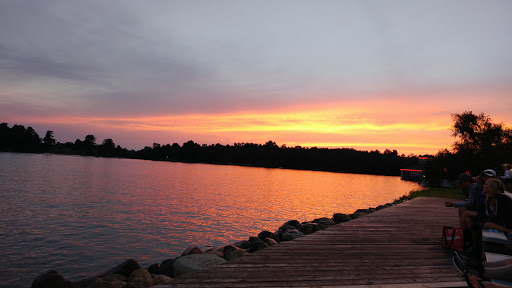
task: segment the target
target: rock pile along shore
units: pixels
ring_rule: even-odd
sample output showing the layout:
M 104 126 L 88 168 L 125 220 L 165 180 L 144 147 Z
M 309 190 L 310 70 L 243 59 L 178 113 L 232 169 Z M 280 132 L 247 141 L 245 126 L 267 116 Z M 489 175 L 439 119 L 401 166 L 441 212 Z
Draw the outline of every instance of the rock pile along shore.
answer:
M 287 221 L 276 232 L 264 231 L 260 232 L 257 236 L 225 246 L 212 248 L 204 251 L 196 245 L 188 248 L 178 257 L 164 260 L 163 262 L 150 265 L 147 269 L 143 269 L 135 260 L 130 259 L 103 273 L 75 282 L 66 281 L 56 270 L 50 270 L 39 276 L 32 283 L 32 288 L 54 287 L 59 288 L 128 288 L 168 287 L 174 278 L 184 274 L 191 273 L 238 258 L 247 253 L 251 253 L 272 246 L 279 245 L 279 242 L 290 241 L 329 227 L 333 225 L 349 221 L 397 204 L 403 201 L 398 200 L 375 208 L 359 209 L 351 214 L 335 213 L 332 218 L 325 217 L 302 223 L 296 220 Z

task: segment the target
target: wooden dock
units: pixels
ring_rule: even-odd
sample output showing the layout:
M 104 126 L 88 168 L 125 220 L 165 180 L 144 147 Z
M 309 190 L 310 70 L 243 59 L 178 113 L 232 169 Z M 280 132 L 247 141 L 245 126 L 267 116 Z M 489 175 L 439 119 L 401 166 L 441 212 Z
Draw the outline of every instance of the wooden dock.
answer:
M 467 287 L 463 279 L 452 263 L 452 252 L 442 247 L 442 226 L 458 226 L 457 209 L 444 207 L 444 202 L 448 199 L 420 197 L 345 223 L 340 224 L 304 237 L 261 250 L 207 270 L 177 277 L 169 287 L 348 287 L 352 288 L 373 287 Z

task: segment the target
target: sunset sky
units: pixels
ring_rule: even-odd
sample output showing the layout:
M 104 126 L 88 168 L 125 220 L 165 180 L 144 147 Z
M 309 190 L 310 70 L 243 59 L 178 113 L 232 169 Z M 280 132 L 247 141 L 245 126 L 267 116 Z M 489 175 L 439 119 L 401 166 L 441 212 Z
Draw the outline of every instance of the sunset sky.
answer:
M 360 150 L 396 150 L 401 154 L 435 154 L 439 149 L 448 148 L 455 140 L 450 136 L 451 114 L 467 111 L 487 114 L 496 122 L 512 125 L 512 1 L 432 0 L 276 1 L 205 1 L 138 1 L 0 0 L 0 122 L 31 126 L 43 137 L 47 130 L 53 130 L 57 141 L 66 142 L 84 138 L 88 134 L 94 134 L 100 144 L 106 137 L 125 148 L 138 149 L 154 144 L 181 144 L 189 140 L 202 144 L 264 143 L 271 140 L 279 145 L 311 147 L 348 147 Z

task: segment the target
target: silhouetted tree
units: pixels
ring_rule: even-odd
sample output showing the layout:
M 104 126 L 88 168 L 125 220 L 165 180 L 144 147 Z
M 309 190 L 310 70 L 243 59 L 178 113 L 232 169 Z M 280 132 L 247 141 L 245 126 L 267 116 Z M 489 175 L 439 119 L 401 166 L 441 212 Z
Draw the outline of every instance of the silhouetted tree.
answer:
M 6 122 L 4 122 L 0 124 L 0 150 L 3 151 L 9 151 L 9 147 L 12 140 L 11 135 L 11 130 Z
M 50 130 L 47 130 L 46 133 L 45 137 L 43 139 L 43 143 L 48 147 L 50 147 L 56 144 L 56 140 L 54 138 L 54 132 Z
M 104 157 L 113 157 L 116 147 L 114 142 L 112 139 L 108 138 L 109 139 L 104 139 L 102 143 L 99 148 L 100 152 L 100 155 Z
M 191 140 L 180 145 L 176 143 L 163 145 L 155 143 L 138 151 L 128 150 L 115 144 L 113 140 L 108 138 L 104 140 L 101 145 L 96 145 L 96 137 L 88 134 L 83 141 L 77 138 L 75 142 L 59 143 L 54 143 L 53 131 L 48 130 L 43 140 L 44 144 L 53 143 L 53 153 L 88 155 L 94 156 L 117 157 L 189 162 L 201 162 L 219 164 L 232 164 L 265 167 L 281 167 L 286 168 L 373 174 L 390 175 L 399 175 L 399 169 L 408 166 L 412 163 L 416 163 L 418 159 L 413 156 L 399 156 L 396 150 L 387 150 L 380 154 L 379 150 L 368 152 L 345 148 L 341 149 L 291 147 L 284 145 L 279 146 L 273 141 L 268 141 L 264 144 L 246 143 L 235 143 L 231 146 L 218 143 L 213 145 L 199 144 Z M 21 125 L 15 125 L 10 129 L 6 122 L 0 125 L 0 147 L 4 151 L 12 151 L 35 152 L 35 147 L 47 147 L 40 144 L 41 140 L 32 128 L 26 128 Z M 26 145 L 32 146 L 32 151 Z
M 96 145 L 96 137 L 93 135 L 87 135 L 84 140 L 84 144 L 89 146 L 93 146 Z
M 452 114 L 452 118 L 454 123 L 451 129 L 453 137 L 458 139 L 453 145 L 454 151 L 468 168 L 472 168 L 483 169 L 483 167 L 496 167 L 507 161 L 510 156 L 511 130 L 506 128 L 502 123 L 493 123 L 490 117 L 482 113 L 478 115 L 473 114 L 472 111 L 467 111 L 460 114 Z
M 455 113 L 451 115 L 454 123 L 451 128 L 452 136 L 457 139 L 453 144 L 453 152 L 446 149 L 439 151 L 431 161 L 426 166 L 425 171 L 430 183 L 440 183 L 441 179 L 449 178 L 456 179 L 460 173 L 468 171 L 473 175 L 479 174 L 482 170 L 490 168 L 500 172 L 502 163 L 509 162 L 512 158 L 512 130 L 501 123 L 493 123 L 491 118 L 483 113 L 479 114 L 475 114 L 471 111 L 467 111 L 462 113 Z

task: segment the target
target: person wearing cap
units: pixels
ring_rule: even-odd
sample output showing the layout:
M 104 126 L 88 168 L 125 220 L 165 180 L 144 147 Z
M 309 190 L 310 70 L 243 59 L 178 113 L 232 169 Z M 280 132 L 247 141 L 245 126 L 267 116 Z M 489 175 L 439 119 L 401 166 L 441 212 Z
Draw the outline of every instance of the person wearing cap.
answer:
M 492 178 L 496 178 L 496 172 L 492 169 L 487 169 L 483 171 L 482 171 L 481 175 L 484 177 L 484 181 L 487 182 L 487 180 Z
M 470 204 L 473 209 L 466 209 L 462 211 L 459 210 L 459 219 L 462 229 L 470 229 L 473 221 L 472 218 L 477 216 L 485 214 L 485 206 L 485 202 L 486 196 L 483 187 L 488 180 L 496 178 L 496 172 L 491 169 L 487 169 L 482 171 L 480 176 L 477 177 L 480 183 L 478 183 L 476 191 L 471 191 L 476 194 L 474 194 L 472 200 L 471 198 L 472 203 Z M 466 201 L 460 203 L 462 204 L 470 201 L 469 197 Z
M 459 208 L 459 217 L 461 217 L 464 210 L 469 207 L 474 207 L 477 198 L 479 193 L 480 192 L 476 183 L 472 183 L 472 176 L 468 173 L 462 173 L 459 177 L 458 181 L 462 187 L 463 194 L 467 194 L 469 198 L 464 201 L 460 201 L 456 202 L 446 201 L 445 204 L 446 207 L 452 207 Z

